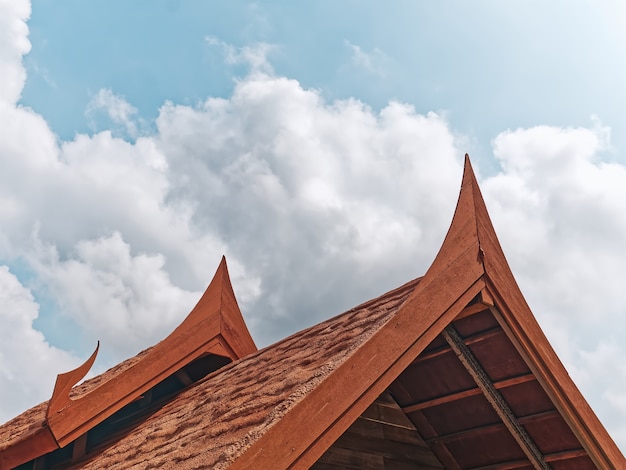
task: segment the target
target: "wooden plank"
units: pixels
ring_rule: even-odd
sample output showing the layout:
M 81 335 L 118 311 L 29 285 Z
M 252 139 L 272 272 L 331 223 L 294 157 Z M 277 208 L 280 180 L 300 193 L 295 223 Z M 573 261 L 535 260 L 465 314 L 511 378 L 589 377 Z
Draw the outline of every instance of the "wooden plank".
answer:
M 417 411 L 452 402 L 465 398 L 478 395 L 482 393 L 479 387 L 470 389 L 442 396 L 421 402 L 405 406 L 401 409 L 408 414 Z M 536 380 L 532 374 L 526 374 L 524 375 L 503 380 L 492 383 L 496 389 L 502 389 L 534 380 Z
M 448 443 L 457 440 L 463 439 L 470 435 L 478 433 L 487 433 L 500 431 L 506 428 L 503 422 L 494 423 L 480 426 L 471 427 L 472 428 L 447 434 L 439 435 L 426 439 L 426 442 L 430 445 L 436 443 Z M 550 410 L 516 418 L 518 422 L 523 425 L 530 423 L 552 418 L 559 413 L 555 410 Z
M 498 327 L 474 334 L 465 338 L 465 342 L 469 345 L 478 343 L 486 340 L 503 333 L 502 329 Z M 431 350 L 423 353 L 419 355 L 413 363 L 423 362 L 428 360 L 450 352 L 453 350 L 448 346 L 443 346 L 443 347 Z
M 368 438 L 384 439 L 384 423 L 379 422 L 374 420 L 361 417 L 359 417 L 351 426 L 349 429 L 350 431 L 363 437 Z
M 408 443 L 418 446 L 426 447 L 427 445 L 423 439 L 419 434 L 416 429 L 412 430 L 408 429 L 391 426 L 385 426 L 383 429 L 385 439 L 401 442 Z
M 583 449 L 576 449 L 550 454 L 546 455 L 545 458 L 547 462 L 554 462 L 573 459 L 576 458 L 584 457 L 588 456 L 587 452 Z
M 508 461 L 475 468 L 472 470 L 504 470 L 522 468 L 527 467 L 531 465 L 528 460 L 514 460 L 512 461 Z M 587 456 L 586 450 L 581 449 L 576 449 L 563 452 L 544 455 L 545 462 L 554 462 L 583 457 Z
M 422 463 L 427 463 L 431 465 L 437 462 L 435 457 L 427 446 L 421 446 L 383 439 L 373 438 L 365 438 L 362 436 L 351 433 L 349 429 L 340 437 L 335 442 L 331 448 L 341 448 L 375 455 L 410 462 L 417 464 Z
M 404 412 L 408 414 L 440 405 L 460 400 L 461 399 L 482 394 L 479 388 L 470 389 L 442 396 L 421 402 L 409 405 L 402 408 Z
M 385 470 L 442 470 L 441 464 L 435 465 L 435 466 L 424 463 L 419 464 L 418 468 L 414 463 L 395 460 L 393 459 L 384 458 Z
M 72 461 L 73 463 L 79 460 L 85 456 L 86 452 L 87 441 L 88 433 L 85 433 L 75 440 L 73 444 L 72 453 Z
M 362 459 L 373 460 L 378 463 L 381 458 L 385 470 L 396 469 L 431 469 L 441 470 L 442 466 L 419 434 L 417 430 L 390 395 L 386 391 L 351 425 L 345 433 L 336 440 L 326 453 L 311 467 L 316 470 L 328 470 L 342 468 L 360 468 Z
M 45 454 L 54 451 L 59 447 L 50 431 L 49 427 L 44 424 L 43 426 L 34 428 L 28 437 L 30 438 L 18 441 L 10 447 L 4 449 L 0 454 L 0 469 L 17 467 L 17 466 L 35 459 L 35 464 L 40 468 L 45 468 Z
M 489 306 L 479 302 L 472 304 L 463 309 L 455 319 L 455 321 L 464 318 L 468 317 L 486 310 L 488 310 Z
M 351 469 L 374 470 L 385 470 L 384 461 L 383 457 L 379 455 L 360 453 L 354 452 L 349 449 L 345 449 L 337 447 L 332 447 L 319 459 L 320 463 L 330 464 L 342 468 Z M 317 467 L 313 466 L 314 470 Z M 259 468 L 263 467 L 255 467 Z

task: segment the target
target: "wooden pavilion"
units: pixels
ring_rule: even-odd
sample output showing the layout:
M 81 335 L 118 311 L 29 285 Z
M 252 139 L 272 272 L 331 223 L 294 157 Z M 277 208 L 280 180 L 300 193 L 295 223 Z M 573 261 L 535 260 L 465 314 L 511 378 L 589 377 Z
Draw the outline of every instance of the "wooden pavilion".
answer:
M 224 259 L 203 297 L 180 326 L 160 343 L 100 375 L 77 386 L 95 360 L 96 353 L 82 366 L 58 377 L 51 399 L 0 425 L 0 469 L 101 468 L 266 469 L 552 469 L 557 470 L 626 469 L 626 460 L 571 380 L 530 311 L 514 279 L 494 231 L 467 155 L 462 186 L 452 224 L 439 252 L 424 276 L 261 350 L 257 350 L 237 305 Z

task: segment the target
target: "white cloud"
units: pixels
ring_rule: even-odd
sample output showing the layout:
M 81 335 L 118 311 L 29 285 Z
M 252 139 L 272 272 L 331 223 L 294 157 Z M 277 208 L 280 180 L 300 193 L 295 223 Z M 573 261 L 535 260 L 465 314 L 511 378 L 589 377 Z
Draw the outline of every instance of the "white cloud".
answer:
M 45 263 L 33 263 L 41 279 L 58 301 L 62 311 L 71 316 L 85 331 L 87 335 L 101 340 L 104 351 L 113 351 L 115 357 L 128 357 L 135 353 L 138 345 L 151 345 L 163 338 L 173 330 L 200 297 L 201 292 L 190 292 L 173 285 L 164 269 L 165 260 L 163 255 L 141 253 L 134 256 L 118 231 L 111 235 L 94 240 L 78 242 L 73 257 L 61 261 L 54 247 L 41 247 L 39 251 L 45 251 Z
M 41 333 L 33 329 L 32 325 L 38 314 L 38 307 L 29 290 L 22 286 L 18 280 L 6 266 L 0 266 L 0 337 L 0 394 L 2 398 L 0 409 L 0 423 L 13 417 L 17 411 L 49 398 L 58 372 L 67 371 L 77 366 L 79 361 L 68 353 L 49 345 Z
M 113 124 L 119 131 L 121 136 L 127 136 L 135 139 L 139 133 L 139 127 L 145 127 L 145 123 L 137 118 L 137 109 L 129 103 L 121 96 L 115 94 L 109 89 L 100 89 L 91 99 L 86 108 L 85 114 L 90 123 L 91 127 L 95 130 L 100 127 L 97 123 L 99 113 L 104 113 L 108 119 L 107 125 Z
M 231 99 L 209 99 L 200 107 L 165 105 L 157 122 L 160 150 L 168 158 L 172 200 L 193 200 L 197 206 L 194 220 L 201 228 L 213 230 L 261 281 L 261 295 L 254 305 L 255 315 L 268 320 L 259 325 L 262 342 L 276 339 L 294 328 L 326 317 L 328 313 L 352 304 L 423 272 L 441 240 L 454 205 L 462 156 L 444 119 L 435 114 L 420 115 L 410 106 L 392 103 L 377 114 L 356 99 L 326 103 L 316 91 L 303 89 L 298 82 L 281 77 L 254 74 L 238 82 Z M 345 286 L 345 278 L 358 277 L 360 281 Z
M 600 318 L 607 319 L 626 310 L 626 301 L 620 293 L 620 286 L 626 285 L 626 273 L 623 269 L 626 253 L 626 215 L 623 210 L 626 199 L 626 168 L 620 164 L 603 162 L 600 158 L 607 146 L 605 129 L 564 129 L 545 126 L 502 133 L 494 140 L 494 151 L 504 168 L 502 173 L 486 181 L 484 188 L 493 203 L 492 214 L 506 228 L 501 235 L 507 253 L 514 263 L 520 263 L 518 275 L 531 285 L 534 295 L 557 311 L 567 311 L 581 322 L 596 323 Z M 551 273 L 550 282 L 545 282 L 545 276 L 537 276 L 543 272 Z M 598 296 L 603 299 L 599 309 Z
M 208 45 L 214 47 L 221 49 L 226 63 L 232 65 L 245 65 L 249 67 L 250 73 L 254 74 L 258 73 L 265 74 L 269 74 L 273 73 L 273 68 L 268 59 L 269 53 L 274 50 L 276 46 L 266 43 L 257 43 L 245 46 L 239 48 L 220 40 L 213 36 L 207 36 L 205 39 Z
M 376 75 L 385 76 L 389 60 L 388 56 L 383 51 L 378 48 L 375 48 L 369 53 L 365 51 L 359 46 L 352 43 L 346 39 L 345 44 L 351 51 L 351 61 L 353 65 L 371 74 Z
M 626 167 L 616 163 L 607 163 L 601 159 L 610 147 L 610 130 L 596 122 L 591 128 L 562 128 L 545 126 L 502 132 L 494 141 L 494 152 L 504 169 L 501 173 L 484 181 L 482 186 L 503 247 L 526 297 L 567 368 L 622 447 L 626 444 L 626 409 L 616 403 L 626 402 L 625 373 L 626 347 L 620 339 L 626 335 L 626 299 L 623 295 L 623 288 L 626 284 L 626 211 Z
M 26 78 L 26 73 L 21 60 L 22 56 L 29 52 L 31 47 L 28 37 L 28 28 L 26 22 L 30 15 L 30 2 L 26 0 L 1 0 L 0 5 L 0 49 L 0 95 L 0 106 L 3 104 L 14 105 L 19 98 Z

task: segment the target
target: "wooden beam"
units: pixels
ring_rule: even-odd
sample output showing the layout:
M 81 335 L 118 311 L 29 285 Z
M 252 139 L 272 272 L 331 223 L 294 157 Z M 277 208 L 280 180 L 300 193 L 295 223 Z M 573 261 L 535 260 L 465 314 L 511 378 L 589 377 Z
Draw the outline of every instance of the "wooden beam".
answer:
M 76 462 L 85 456 L 86 452 L 87 443 L 87 439 L 88 433 L 85 433 L 76 439 L 73 444 L 72 457 L 72 463 Z
M 477 343 L 498 335 L 499 334 L 504 334 L 504 331 L 498 326 L 474 334 L 466 338 L 465 339 L 465 343 L 468 345 Z M 422 354 L 415 359 L 414 363 L 422 362 L 429 359 L 442 355 L 451 351 L 451 348 L 448 346 L 443 346 L 436 349 L 431 350 Z
M 184 369 L 179 369 L 175 374 L 177 378 L 184 386 L 188 386 L 192 384 L 194 382 L 193 381 Z
M 576 449 L 550 454 L 546 455 L 544 459 L 548 462 L 551 462 L 567 460 L 575 458 L 583 457 L 588 456 L 587 452 L 583 449 Z
M 442 442 L 445 443 L 462 439 L 473 433 L 481 432 L 486 433 L 499 431 L 506 428 L 502 421 L 496 423 L 479 426 L 463 430 L 426 439 L 424 440 L 429 444 Z M 541 412 L 532 414 L 517 418 L 517 420 L 522 426 L 532 422 L 536 422 L 546 418 L 553 417 L 559 413 L 555 410 Z
M 589 456 L 584 449 L 574 449 L 545 455 L 544 458 L 546 462 L 553 462 L 567 460 L 587 456 Z M 476 467 L 472 470 L 506 470 L 519 468 L 523 468 L 528 466 L 529 461 L 524 459 L 520 460 L 507 461 L 480 467 Z
M 474 388 L 442 396 L 432 399 L 403 407 L 402 409 L 406 414 L 440 405 L 448 403 L 472 396 L 479 395 L 482 391 L 478 388 Z
M 462 470 L 462 469 L 446 445 L 442 443 L 435 442 L 428 445 L 443 465 L 446 470 Z M 432 436 L 436 436 L 436 432 L 421 410 L 412 415 L 411 420 L 415 425 L 419 433 L 422 437 L 428 443 L 427 437 Z
M 471 304 L 464 308 L 454 320 L 459 320 L 463 318 L 471 316 L 475 314 L 489 309 L 489 306 L 484 304 L 480 302 L 476 302 L 478 303 Z
M 402 409 L 405 413 L 410 413 L 415 411 L 424 409 L 455 401 L 472 396 L 478 395 L 482 392 L 480 388 L 473 388 L 438 397 L 411 405 L 404 406 Z M 526 374 L 524 375 L 506 379 L 493 383 L 493 386 L 497 389 L 501 389 L 535 380 L 534 376 L 531 374 Z
M 465 368 L 472 377 L 513 437 L 518 443 L 525 454 L 535 468 L 539 470 L 550 470 L 550 466 L 545 461 L 539 449 L 523 427 L 519 422 L 502 396 L 495 387 L 478 361 L 464 342 L 462 338 L 452 324 L 443 329 L 442 334 Z

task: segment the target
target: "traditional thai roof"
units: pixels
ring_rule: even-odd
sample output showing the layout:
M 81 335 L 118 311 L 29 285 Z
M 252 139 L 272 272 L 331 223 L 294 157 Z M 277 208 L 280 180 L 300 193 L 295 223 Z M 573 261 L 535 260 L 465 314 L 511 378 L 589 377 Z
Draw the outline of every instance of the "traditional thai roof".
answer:
M 210 287 L 194 311 L 170 337 L 178 338 L 175 347 L 162 347 L 158 350 L 170 358 L 168 364 L 156 366 L 144 377 L 143 364 L 163 342 L 96 378 L 72 389 L 70 396 L 46 414 L 45 402 L 0 427 L 0 468 L 24 464 L 19 468 L 188 468 L 273 469 L 294 468 L 337 469 L 341 468 L 506 469 L 626 469 L 624 457 L 577 389 L 545 337 L 518 288 L 497 239 L 467 156 L 462 186 L 453 221 L 439 253 L 425 275 L 379 297 L 257 352 L 234 300 L 224 263 L 220 267 L 221 289 Z M 213 362 L 184 381 L 167 393 L 141 413 L 142 394 L 172 380 L 207 356 Z M 29 446 L 49 431 L 59 450 Z M 187 334 L 196 341 L 183 356 L 191 362 L 175 360 Z M 60 378 L 50 403 L 71 387 L 72 380 Z M 200 333 L 188 326 L 217 323 L 229 326 Z M 124 426 L 104 425 L 120 413 Z M 80 400 L 93 403 L 78 414 Z M 107 389 L 105 404 L 96 403 Z

